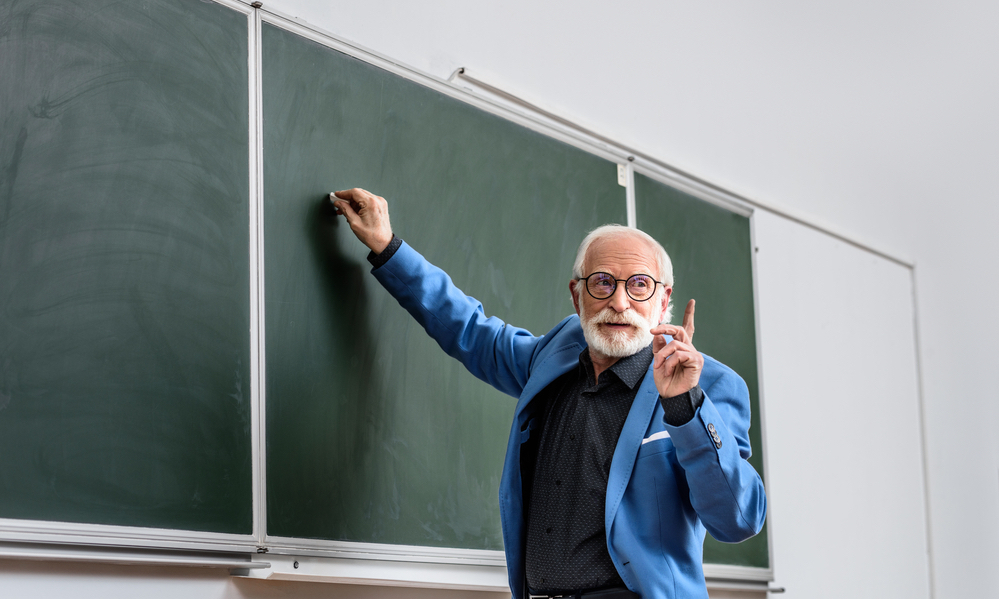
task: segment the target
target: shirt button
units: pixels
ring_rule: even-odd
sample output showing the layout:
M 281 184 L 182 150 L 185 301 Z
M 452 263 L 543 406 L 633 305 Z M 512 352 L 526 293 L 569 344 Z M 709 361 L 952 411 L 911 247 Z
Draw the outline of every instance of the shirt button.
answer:
M 553 528 L 549 527 L 545 530 L 547 531 L 545 532 L 550 534 L 552 531 L 552 529 Z
M 560 480 L 556 480 L 555 482 L 556 486 L 560 486 L 561 485 L 561 481 Z

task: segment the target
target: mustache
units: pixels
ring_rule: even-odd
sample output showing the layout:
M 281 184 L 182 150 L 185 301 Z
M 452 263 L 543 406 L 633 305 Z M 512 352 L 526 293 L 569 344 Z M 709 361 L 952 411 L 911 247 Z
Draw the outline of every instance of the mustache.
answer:
M 614 311 L 611 307 L 606 307 L 589 319 L 592 324 L 626 324 L 642 328 L 650 328 L 647 321 L 634 311 L 630 309 L 620 313 Z

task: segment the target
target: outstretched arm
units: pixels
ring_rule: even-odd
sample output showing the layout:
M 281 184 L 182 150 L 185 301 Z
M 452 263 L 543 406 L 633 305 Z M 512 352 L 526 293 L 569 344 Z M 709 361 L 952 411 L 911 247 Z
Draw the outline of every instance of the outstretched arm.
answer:
M 508 394 L 518 397 L 526 383 L 534 353 L 541 339 L 522 329 L 510 326 L 495 317 L 486 317 L 480 303 L 459 290 L 446 273 L 430 263 L 400 239 L 392 256 L 372 271 L 375 277 L 448 354 L 462 362 L 472 374 Z M 377 255 L 385 251 L 393 240 L 386 199 L 362 189 L 356 188 L 330 194 L 338 213 L 345 218 L 358 239 Z

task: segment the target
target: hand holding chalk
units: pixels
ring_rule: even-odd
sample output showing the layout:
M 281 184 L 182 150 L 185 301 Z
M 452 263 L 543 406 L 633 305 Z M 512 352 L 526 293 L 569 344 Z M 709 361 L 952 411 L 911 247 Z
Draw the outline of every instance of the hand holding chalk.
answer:
M 376 254 L 381 254 L 392 240 L 393 235 L 389 219 L 387 203 L 385 199 L 360 188 L 356 188 L 348 190 L 337 191 L 330 194 L 330 198 L 337 210 L 337 214 L 343 216 L 358 239 Z

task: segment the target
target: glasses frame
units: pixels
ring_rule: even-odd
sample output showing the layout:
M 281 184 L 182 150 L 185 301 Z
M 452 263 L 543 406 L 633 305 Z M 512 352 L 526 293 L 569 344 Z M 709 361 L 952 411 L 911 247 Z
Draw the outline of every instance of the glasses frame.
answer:
M 665 284 L 656 280 L 651 275 L 643 273 L 637 273 L 625 279 L 616 279 L 609 273 L 599 271 L 590 274 L 586 277 L 580 277 L 575 280 L 584 282 L 584 287 L 589 295 L 594 299 L 599 300 L 604 300 L 612 298 L 616 292 L 619 282 L 625 282 L 625 291 L 627 295 L 632 301 L 641 302 L 650 300 L 655 294 L 657 290 L 656 284 L 666 287 Z M 635 298 L 630 292 L 628 288 L 628 281 L 638 276 L 647 277 L 652 280 L 654 284 L 651 292 L 649 296 L 643 299 Z M 605 275 L 609 278 L 614 281 L 614 287 L 609 295 L 605 297 L 596 297 L 589 288 L 588 282 L 589 278 L 597 275 Z

